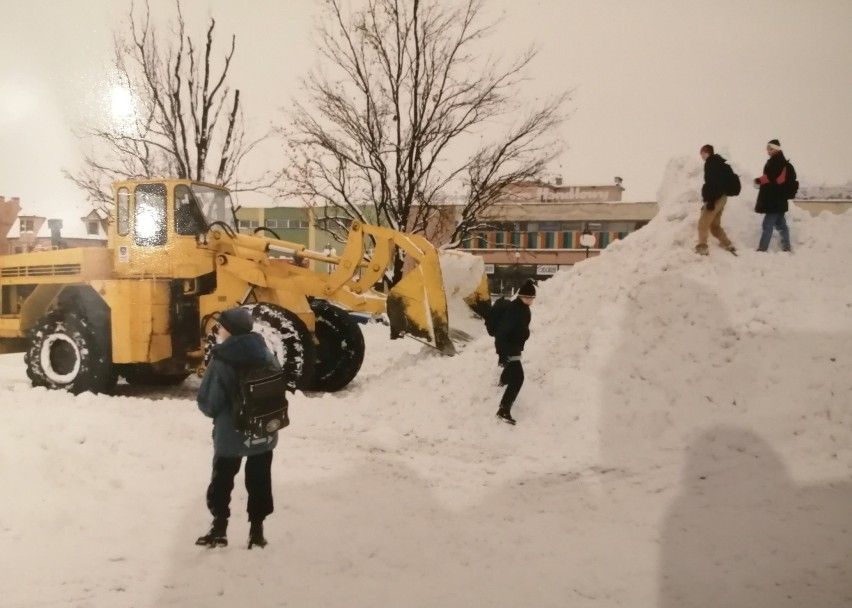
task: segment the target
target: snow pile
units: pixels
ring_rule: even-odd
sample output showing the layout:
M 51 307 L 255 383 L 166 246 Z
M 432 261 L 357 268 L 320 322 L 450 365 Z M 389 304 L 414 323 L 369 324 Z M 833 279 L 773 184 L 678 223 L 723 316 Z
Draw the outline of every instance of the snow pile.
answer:
M 518 427 L 504 426 L 493 419 L 500 395 L 493 344 L 485 337 L 467 343 L 457 357 L 445 357 L 413 341 L 388 341 L 383 325 L 364 326 L 368 350 L 362 372 L 346 391 L 331 396 L 296 395 L 273 466 L 276 512 L 266 525 L 270 546 L 262 552 L 243 549 L 245 492 L 238 482 L 232 503 L 231 548 L 208 553 L 191 545 L 208 521 L 202 502 L 209 472 L 210 428 L 193 403 L 195 380 L 158 402 L 129 394 L 124 398 L 72 396 L 29 388 L 19 358 L 0 357 L 0 487 L 4 488 L 0 541 L 9 562 L 0 576 L 6 606 L 233 606 L 237 603 L 297 606 L 723 606 L 852 606 L 852 529 L 849 525 L 852 463 L 852 272 L 848 265 L 852 215 L 811 218 L 795 209 L 789 215 L 795 254 L 755 253 L 761 219 L 753 214 L 754 190 L 729 201 L 723 223 L 741 252 L 737 258 L 712 245 L 709 258 L 693 254 L 702 166 L 690 158 L 671 162 L 659 197 L 660 213 L 647 227 L 540 286 L 525 361 L 527 383 L 514 410 Z
M 466 303 L 464 299 L 475 293 L 485 272 L 483 258 L 468 253 L 448 250 L 439 250 L 439 258 L 444 289 L 447 296 L 448 316 L 452 338 L 456 341 L 460 340 L 465 341 L 485 335 L 483 322 L 474 314 Z

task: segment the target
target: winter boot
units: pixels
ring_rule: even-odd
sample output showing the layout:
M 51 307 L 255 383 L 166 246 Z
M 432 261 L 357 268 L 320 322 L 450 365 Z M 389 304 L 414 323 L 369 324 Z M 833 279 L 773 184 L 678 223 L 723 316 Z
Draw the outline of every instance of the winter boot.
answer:
M 506 423 L 511 425 L 515 425 L 516 421 L 512 417 L 509 409 L 501 405 L 496 415 L 499 419 Z
M 708 245 L 704 244 L 700 244 L 695 246 L 695 253 L 705 256 L 709 255 L 709 249 Z
M 251 549 L 256 546 L 262 548 L 264 548 L 268 543 L 264 536 L 262 519 L 261 521 L 256 521 L 250 522 L 250 527 L 248 543 L 248 549 Z
M 214 517 L 209 531 L 206 535 L 199 537 L 196 541 L 196 545 L 210 547 L 226 547 L 228 543 L 226 536 L 228 522 L 227 518 Z
M 725 246 L 724 249 L 735 256 L 739 255 L 738 254 L 736 249 L 734 245 L 732 243 L 731 245 Z

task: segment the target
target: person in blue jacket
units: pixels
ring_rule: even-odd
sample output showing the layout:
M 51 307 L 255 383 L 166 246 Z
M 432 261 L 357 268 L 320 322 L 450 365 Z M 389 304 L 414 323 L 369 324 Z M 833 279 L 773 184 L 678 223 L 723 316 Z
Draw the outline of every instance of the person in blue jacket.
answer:
M 238 391 L 238 376 L 236 367 L 242 364 L 257 364 L 265 362 L 277 365 L 274 355 L 268 350 L 261 335 L 252 331 L 253 321 L 251 313 L 245 308 L 237 307 L 222 312 L 219 317 L 218 342 L 213 348 L 211 360 L 205 372 L 197 397 L 198 406 L 203 414 L 213 419 L 213 434 L 214 454 L 211 479 L 206 496 L 207 506 L 213 516 L 213 521 L 208 533 L 198 538 L 195 544 L 210 547 L 227 546 L 226 534 L 230 512 L 229 506 L 235 477 L 240 469 L 243 457 L 246 458 L 245 483 L 248 494 L 247 510 L 250 527 L 248 547 L 267 545 L 263 530 L 263 521 L 274 510 L 271 482 L 271 467 L 273 451 L 277 444 L 277 432 L 260 439 L 252 439 L 236 429 L 233 414 L 233 397 Z

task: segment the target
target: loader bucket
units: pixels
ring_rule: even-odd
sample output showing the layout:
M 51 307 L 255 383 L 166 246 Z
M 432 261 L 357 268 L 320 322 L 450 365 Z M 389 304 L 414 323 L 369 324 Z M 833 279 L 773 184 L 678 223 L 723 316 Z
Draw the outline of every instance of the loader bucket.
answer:
M 445 354 L 451 355 L 457 353 L 454 341 L 466 341 L 484 330 L 483 322 L 473 312 L 483 314 L 490 302 L 482 258 L 459 252 L 441 252 L 431 249 L 424 252 L 419 264 L 408 272 L 390 291 L 387 301 L 387 312 L 393 336 L 399 336 L 403 333 L 424 341 Z

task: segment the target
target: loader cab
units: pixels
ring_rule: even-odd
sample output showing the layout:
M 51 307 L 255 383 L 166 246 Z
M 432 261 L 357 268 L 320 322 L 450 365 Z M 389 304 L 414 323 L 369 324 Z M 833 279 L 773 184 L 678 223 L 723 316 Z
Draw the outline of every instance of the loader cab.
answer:
M 120 182 L 114 185 L 114 213 L 110 231 L 109 244 L 114 256 L 114 268 L 118 276 L 168 279 L 195 278 L 214 271 L 212 252 L 198 248 L 199 237 L 205 234 L 211 224 L 218 222 L 234 227 L 235 222 L 230 193 L 225 189 L 208 184 L 186 180 L 147 180 Z

